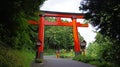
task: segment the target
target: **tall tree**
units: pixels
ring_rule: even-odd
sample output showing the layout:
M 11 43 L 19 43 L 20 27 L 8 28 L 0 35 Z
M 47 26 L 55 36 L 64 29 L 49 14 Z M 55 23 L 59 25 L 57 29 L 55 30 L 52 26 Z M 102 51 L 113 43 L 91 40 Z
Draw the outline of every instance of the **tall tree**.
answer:
M 117 0 L 83 0 L 82 4 L 81 2 L 82 7 L 81 5 L 80 10 L 87 11 L 86 15 L 86 19 L 89 19 L 91 24 L 95 26 L 96 26 L 101 29 L 100 32 L 100 33 L 111 37 L 112 38 L 116 39 L 118 42 L 120 39 L 120 30 L 119 32 L 120 28 L 119 29 L 120 22 L 119 24 L 120 20 L 120 12 L 119 14 L 120 10 L 120 2 Z
M 28 31 L 30 31 L 29 25 L 27 24 L 27 20 L 32 18 L 32 16 L 37 17 L 37 13 L 39 12 L 39 8 L 42 3 L 43 5 L 44 0 L 2 0 L 0 3 L 0 17 L 1 15 L 0 22 L 0 42 L 2 42 L 6 44 L 6 46 L 17 48 L 28 47 L 27 44 L 31 45 L 32 43 L 32 41 L 30 37 L 28 37 L 32 34 Z
M 116 62 L 114 63 L 119 63 L 120 61 L 117 59 L 120 59 L 120 33 L 119 29 L 120 31 L 120 25 L 119 27 L 120 23 L 120 18 L 119 20 L 120 16 L 120 1 L 116 0 L 83 0 L 82 4 L 81 2 L 80 10 L 84 11 L 88 11 L 87 12 L 85 16 L 86 19 L 90 20 L 90 22 L 92 25 L 97 27 L 97 29 L 101 30 L 99 31 L 103 36 L 107 36 L 111 39 L 108 41 L 112 41 L 112 43 L 111 43 L 112 45 L 108 45 L 112 47 L 111 49 L 110 47 L 111 51 L 108 51 L 110 55 L 106 55 L 110 57 L 110 56 L 113 57 L 109 60 Z M 99 42 L 101 41 L 97 40 L 98 43 L 100 44 Z

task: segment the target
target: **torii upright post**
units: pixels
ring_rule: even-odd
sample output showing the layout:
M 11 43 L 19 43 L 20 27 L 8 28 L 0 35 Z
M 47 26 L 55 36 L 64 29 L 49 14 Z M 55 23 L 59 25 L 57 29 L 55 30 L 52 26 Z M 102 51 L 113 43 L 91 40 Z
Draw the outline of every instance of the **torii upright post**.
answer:
M 80 51 L 81 49 L 80 50 L 80 45 L 81 45 L 79 40 L 77 27 L 88 27 L 88 24 L 82 24 L 79 22 L 77 22 L 77 19 L 81 19 L 84 18 L 84 15 L 79 13 L 69 13 L 59 12 L 45 11 L 41 11 L 42 15 L 41 13 L 39 22 L 33 21 L 34 20 L 29 20 L 29 23 L 32 24 L 38 24 L 39 25 L 38 38 L 41 43 L 41 45 L 37 47 L 37 50 L 36 59 L 43 59 L 43 55 L 44 43 L 44 27 L 45 25 L 60 26 L 69 26 L 73 27 L 73 31 L 74 43 L 74 47 L 75 55 L 77 55 L 81 53 Z M 55 17 L 56 19 L 56 21 L 54 22 L 52 22 L 45 20 L 45 17 Z M 62 18 L 68 18 L 72 19 L 72 22 L 64 22 L 60 19 Z
M 73 31 L 74 43 L 74 47 L 75 55 L 76 57 L 79 53 L 80 55 L 80 41 L 79 40 L 77 27 L 76 20 L 77 19 L 74 15 L 72 18 L 73 27 Z
M 41 14 L 40 18 L 39 22 L 40 20 L 39 24 L 38 37 L 39 41 L 40 39 L 41 45 L 39 47 L 38 45 L 37 54 L 36 58 L 40 58 L 43 59 L 43 54 L 44 42 L 44 16 L 42 15 Z

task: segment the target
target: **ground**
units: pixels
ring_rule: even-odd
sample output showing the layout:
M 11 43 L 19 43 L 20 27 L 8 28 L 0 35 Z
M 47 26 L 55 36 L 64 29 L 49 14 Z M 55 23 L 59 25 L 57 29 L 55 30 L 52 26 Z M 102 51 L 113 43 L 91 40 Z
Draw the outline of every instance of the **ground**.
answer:
M 57 58 L 54 56 L 45 56 L 44 59 L 44 63 L 36 63 L 32 62 L 31 67 L 95 67 L 95 66 L 81 62 L 75 61 L 71 59 L 65 59 Z

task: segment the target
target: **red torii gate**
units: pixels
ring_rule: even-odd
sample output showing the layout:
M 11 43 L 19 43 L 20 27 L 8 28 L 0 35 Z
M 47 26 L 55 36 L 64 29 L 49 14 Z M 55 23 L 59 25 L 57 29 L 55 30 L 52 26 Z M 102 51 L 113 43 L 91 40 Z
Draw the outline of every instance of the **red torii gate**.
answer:
M 45 11 L 41 11 L 39 22 L 36 22 L 32 20 L 29 21 L 30 24 L 38 24 L 39 25 L 38 38 L 41 43 L 40 47 L 39 45 L 37 49 L 38 50 L 37 54 L 36 59 L 43 59 L 43 55 L 44 43 L 44 26 L 46 25 L 61 26 L 69 26 L 73 27 L 73 31 L 74 43 L 74 47 L 75 55 L 78 55 L 80 52 L 80 42 L 78 36 L 78 32 L 77 27 L 88 27 L 88 24 L 82 24 L 79 22 L 77 22 L 77 19 L 81 19 L 84 18 L 84 15 L 79 13 L 69 13 L 59 12 Z M 55 17 L 56 18 L 56 22 L 50 22 L 46 20 L 45 21 L 45 17 Z M 62 23 L 61 18 L 71 18 L 72 20 L 72 22 L 63 22 Z

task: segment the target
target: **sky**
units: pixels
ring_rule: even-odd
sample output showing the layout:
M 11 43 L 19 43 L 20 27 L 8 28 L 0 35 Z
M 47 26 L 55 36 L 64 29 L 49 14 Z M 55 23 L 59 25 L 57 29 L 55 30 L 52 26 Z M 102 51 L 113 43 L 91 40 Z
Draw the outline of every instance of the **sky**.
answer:
M 41 5 L 40 10 L 52 11 L 63 12 L 77 13 L 82 13 L 79 11 L 80 1 L 82 0 L 46 0 L 42 6 Z M 83 27 L 85 28 L 81 27 L 78 27 L 78 31 L 80 34 L 80 35 L 84 37 L 84 38 L 87 42 L 87 44 L 94 41 L 95 39 L 96 33 L 93 32 L 94 29 L 95 31 L 94 27 L 91 27 L 93 26 L 89 24 L 89 27 Z M 77 20 L 77 21 L 82 23 L 84 20 L 85 19 L 81 19 Z

